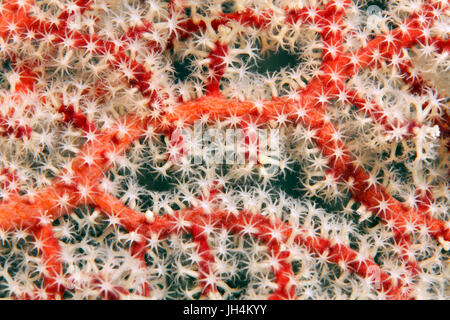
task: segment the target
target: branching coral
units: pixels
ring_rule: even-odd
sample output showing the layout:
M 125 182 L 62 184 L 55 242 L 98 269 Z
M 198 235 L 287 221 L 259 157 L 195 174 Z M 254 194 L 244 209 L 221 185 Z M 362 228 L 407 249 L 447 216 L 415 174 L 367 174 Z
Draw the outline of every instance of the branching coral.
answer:
M 35 299 L 78 298 L 169 298 L 288 299 L 299 298 L 370 299 L 449 298 L 448 148 L 449 142 L 447 87 L 449 63 L 448 1 L 393 1 L 376 5 L 365 1 L 280 1 L 256 0 L 225 1 L 38 1 L 2 1 L 0 24 L 1 83 L 0 132 L 0 287 L 3 296 Z

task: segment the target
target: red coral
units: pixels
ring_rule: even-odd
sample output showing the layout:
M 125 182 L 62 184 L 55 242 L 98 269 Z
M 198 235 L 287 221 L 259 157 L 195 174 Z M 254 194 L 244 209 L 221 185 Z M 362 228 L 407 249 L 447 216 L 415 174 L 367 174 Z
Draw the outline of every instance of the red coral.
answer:
M 213 120 L 225 120 L 234 116 L 256 124 L 266 124 L 279 121 L 279 116 L 284 114 L 290 123 L 298 123 L 316 132 L 313 141 L 328 160 L 328 173 L 338 181 L 350 185 L 349 192 L 353 199 L 365 205 L 371 213 L 390 226 L 394 232 L 394 238 L 400 248 L 399 257 L 413 276 L 421 270 L 414 257 L 409 255 L 411 222 L 417 230 L 423 227 L 429 235 L 442 242 L 450 241 L 450 231 L 445 222 L 431 217 L 427 205 L 433 202 L 431 193 L 422 194 L 421 206 L 411 208 L 392 197 L 384 187 L 370 183 L 370 177 L 357 162 L 341 139 L 335 137 L 336 128 L 327 117 L 327 100 L 338 96 L 367 113 L 376 122 L 388 131 L 397 128 L 404 133 L 398 139 L 412 139 L 422 124 L 415 121 L 392 122 L 377 103 L 369 101 L 345 83 L 363 68 L 381 68 L 382 64 L 402 54 L 402 50 L 418 43 L 429 43 L 439 52 L 448 51 L 448 40 L 433 38 L 423 31 L 431 27 L 440 14 L 448 10 L 444 2 L 429 2 L 416 10 L 403 24 L 404 28 L 398 28 L 376 37 L 358 50 L 347 52 L 343 42 L 343 21 L 349 1 L 330 1 L 321 8 L 286 9 L 284 13 L 288 24 L 315 24 L 324 43 L 320 73 L 311 79 L 305 88 L 298 90 L 295 96 L 274 98 L 263 101 L 259 109 L 254 102 L 227 98 L 220 92 L 220 83 L 227 66 L 225 60 L 228 53 L 228 45 L 219 41 L 214 43 L 208 57 L 208 76 L 205 96 L 192 100 L 180 101 L 175 107 L 157 116 L 122 115 L 110 128 L 99 130 L 82 112 L 71 105 L 62 103 L 57 111 L 62 114 L 62 121 L 92 135 L 72 161 L 70 169 L 71 183 L 61 177 L 53 178 L 51 185 L 37 190 L 32 198 L 14 193 L 0 203 L 0 229 L 7 230 L 30 227 L 35 238 L 41 242 L 40 250 L 46 269 L 43 288 L 47 298 L 55 298 L 64 294 L 64 284 L 58 282 L 64 271 L 57 257 L 61 250 L 49 222 L 71 212 L 67 208 L 90 204 L 107 216 L 116 218 L 130 232 L 136 232 L 144 237 L 132 245 L 132 255 L 140 258 L 145 269 L 146 237 L 154 233 L 161 239 L 175 233 L 189 233 L 197 246 L 200 259 L 198 263 L 199 282 L 204 296 L 218 291 L 211 268 L 214 260 L 204 222 L 237 234 L 247 233 L 267 244 L 269 253 L 279 262 L 273 269 L 277 285 L 270 298 L 295 298 L 295 280 L 289 257 L 290 253 L 283 248 L 288 241 L 302 247 L 365 278 L 378 274 L 382 283 L 377 289 L 389 298 L 410 298 L 409 284 L 402 281 L 396 281 L 371 258 L 361 258 L 358 252 L 347 246 L 322 237 L 310 235 L 305 230 L 278 219 L 272 219 L 249 209 L 233 213 L 217 209 L 210 213 L 197 207 L 184 209 L 161 216 L 145 215 L 128 207 L 100 187 L 103 175 L 111 167 L 110 154 L 121 155 L 152 126 L 155 132 L 170 134 L 180 122 L 189 126 L 206 115 Z M 87 34 L 71 29 L 67 23 L 76 8 L 82 15 L 91 9 L 89 1 L 75 1 L 70 10 L 63 11 L 56 19 L 46 20 L 34 17 L 30 11 L 34 4 L 31 0 L 26 2 L 4 1 L 0 29 L 1 38 L 25 37 L 28 32 L 34 32 L 37 42 L 50 37 L 50 43 L 57 48 L 70 38 L 72 47 L 99 55 L 110 55 L 109 66 L 123 73 L 129 85 L 137 89 L 145 98 L 150 109 L 154 103 L 163 104 L 167 96 L 152 87 L 152 73 L 119 45 L 95 34 Z M 224 13 L 209 24 L 215 30 L 226 26 L 231 21 L 263 30 L 271 26 L 271 10 L 256 12 L 249 8 L 229 14 Z M 156 42 L 151 45 L 155 51 L 163 52 L 170 49 L 176 39 L 186 39 L 198 32 L 206 31 L 207 27 L 204 22 L 190 18 L 180 23 L 167 44 L 163 46 Z M 30 128 L 15 123 L 7 124 L 7 116 L 0 113 L 0 134 L 23 138 L 30 137 Z M 424 90 L 425 80 L 408 73 L 411 61 L 407 60 L 398 66 L 405 75 L 411 92 L 419 94 Z M 144 21 L 139 25 L 133 26 L 123 36 L 123 40 L 139 39 L 152 29 L 152 23 Z M 34 83 L 26 80 L 34 76 L 30 73 L 26 79 L 22 77 L 14 89 L 18 92 L 34 91 Z M 14 172 L 3 169 L 6 180 L 0 183 L 8 188 L 15 176 Z M 115 298 L 124 289 L 117 288 L 103 291 L 104 298 Z M 448 124 L 440 118 L 437 122 L 444 136 L 448 134 Z M 150 288 L 144 283 L 141 293 L 145 296 L 151 295 Z M 221 191 L 212 192 L 211 199 L 215 199 Z M 173 14 L 182 9 L 173 4 Z M 279 236 L 274 236 L 274 230 L 279 230 Z M 35 298 L 28 294 L 21 298 Z

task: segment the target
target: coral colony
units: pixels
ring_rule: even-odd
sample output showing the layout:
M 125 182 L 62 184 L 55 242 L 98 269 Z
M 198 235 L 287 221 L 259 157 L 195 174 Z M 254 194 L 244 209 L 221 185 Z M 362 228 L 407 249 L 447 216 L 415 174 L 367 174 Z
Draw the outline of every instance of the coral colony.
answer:
M 0 4 L 0 297 L 25 299 L 450 299 L 450 250 L 449 196 L 449 118 L 448 107 L 450 10 L 446 0 L 338 1 L 266 0 L 90 1 L 76 0 L 3 0 Z

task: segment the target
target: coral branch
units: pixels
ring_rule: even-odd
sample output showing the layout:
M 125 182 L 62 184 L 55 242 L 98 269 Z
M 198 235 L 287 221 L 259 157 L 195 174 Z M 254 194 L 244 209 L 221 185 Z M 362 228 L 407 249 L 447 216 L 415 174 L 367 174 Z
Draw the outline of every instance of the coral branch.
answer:
M 447 293 L 434 282 L 445 283 L 443 253 L 450 242 L 450 229 L 447 212 L 448 152 L 448 116 L 444 91 L 434 87 L 414 69 L 419 60 L 437 77 L 448 68 L 449 41 L 445 35 L 447 4 L 443 1 L 427 1 L 422 5 L 395 0 L 383 12 L 369 16 L 350 0 L 313 1 L 307 6 L 295 3 L 279 8 L 276 3 L 255 1 L 249 9 L 240 0 L 231 3 L 208 2 L 118 3 L 104 4 L 84 0 L 44 3 L 28 0 L 3 2 L 0 11 L 0 52 L 3 65 L 0 74 L 0 104 L 0 244 L 7 257 L 0 259 L 0 273 L 8 284 L 4 291 L 19 298 L 61 299 L 67 291 L 90 298 L 95 291 L 101 298 L 116 299 L 136 294 L 141 297 L 168 296 L 179 291 L 208 298 L 231 297 L 235 289 L 230 287 L 242 264 L 237 255 L 246 256 L 257 268 L 245 274 L 255 283 L 244 293 L 254 299 L 262 292 L 270 299 L 295 299 L 303 289 L 301 277 L 319 292 L 325 283 L 336 282 L 328 291 L 335 297 L 358 295 L 394 299 L 409 299 L 432 293 L 445 298 Z M 246 146 L 257 144 L 256 153 L 247 152 L 244 163 L 190 163 L 177 148 L 189 142 L 178 133 L 186 127 L 243 130 Z M 186 270 L 198 279 L 183 283 L 181 272 L 168 281 L 136 270 L 149 270 L 164 277 L 174 263 L 169 256 L 174 248 L 184 250 L 185 234 L 192 235 L 190 248 L 195 248 L 192 270 Z M 29 253 L 16 243 L 30 233 L 43 265 L 37 267 L 42 281 L 35 281 L 33 266 L 14 261 L 18 274 L 11 276 L 8 259 L 29 259 Z M 280 135 L 278 153 L 265 154 L 256 131 L 263 128 L 276 129 Z M 287 66 L 281 61 L 278 73 L 253 65 L 278 50 L 282 60 L 296 60 L 297 66 Z M 278 185 L 291 180 L 305 184 L 305 190 L 320 198 L 319 185 L 329 185 L 322 199 L 297 194 L 295 185 Z M 376 93 L 399 92 L 406 106 L 371 97 L 371 85 Z M 343 278 L 351 273 L 357 280 L 335 280 L 326 264 L 338 265 Z M 367 228 L 364 209 L 384 223 Z M 128 240 L 125 248 L 107 243 L 110 236 Z M 228 145 L 216 136 L 210 145 L 228 150 Z M 367 133 L 365 120 L 385 129 Z M 180 57 L 192 62 L 192 69 L 173 63 Z M 306 252 L 301 267 L 295 268 L 298 251 Z M 59 241 L 52 227 L 56 219 L 60 234 L 65 240 Z M 246 247 L 229 250 L 240 237 Z M 352 105 L 371 118 L 354 116 Z M 174 239 L 173 248 L 163 248 L 169 236 Z M 86 249 L 88 263 L 75 252 Z M 265 254 L 254 258 L 246 250 L 260 254 L 260 244 Z M 277 164 L 274 173 L 265 169 L 266 164 Z M 321 262 L 309 266 L 309 254 Z M 103 243 L 90 249 L 90 238 Z M 100 217 L 104 217 L 107 226 L 101 231 Z M 352 208 L 354 201 L 363 206 L 357 211 Z M 95 213 L 79 213 L 92 206 Z M 312 201 L 330 209 L 317 209 Z M 39 105 L 27 102 L 35 98 Z M 72 215 L 74 221 L 61 216 Z

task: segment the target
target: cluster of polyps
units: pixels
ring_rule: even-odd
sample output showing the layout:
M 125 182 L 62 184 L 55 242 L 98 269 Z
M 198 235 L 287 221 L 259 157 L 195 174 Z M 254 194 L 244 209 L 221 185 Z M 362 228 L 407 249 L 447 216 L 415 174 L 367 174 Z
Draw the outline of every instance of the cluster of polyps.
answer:
M 448 219 L 448 115 L 439 83 L 448 71 L 448 6 L 446 1 L 396 1 L 367 17 L 366 2 L 356 3 L 347 0 L 298 2 L 284 1 L 160 1 L 136 2 L 42 1 L 3 1 L 0 7 L 0 54 L 3 61 L 0 118 L 0 278 L 1 294 L 18 298 L 197 298 L 201 296 L 229 298 L 447 298 L 449 233 Z M 170 160 L 185 144 L 174 136 L 175 131 L 193 125 L 196 120 L 208 128 L 241 128 L 247 132 L 266 126 L 280 131 L 280 154 L 270 159 L 258 156 L 250 163 L 196 163 Z M 264 57 L 277 55 L 295 65 L 281 65 L 278 71 L 262 70 Z M 279 170 L 263 170 L 266 162 L 277 165 Z M 255 141 L 250 134 L 245 142 L 250 145 Z

